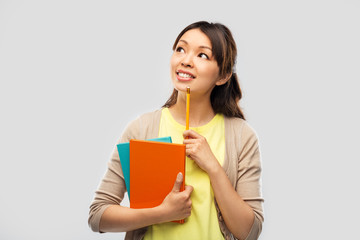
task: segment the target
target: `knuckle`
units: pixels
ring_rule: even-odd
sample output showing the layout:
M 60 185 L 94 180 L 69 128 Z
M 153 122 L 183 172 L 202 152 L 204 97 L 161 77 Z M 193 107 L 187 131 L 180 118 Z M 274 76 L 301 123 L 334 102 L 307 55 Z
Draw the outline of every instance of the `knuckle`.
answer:
M 188 198 L 186 194 L 185 194 L 181 196 L 181 201 L 185 202 L 187 199 Z

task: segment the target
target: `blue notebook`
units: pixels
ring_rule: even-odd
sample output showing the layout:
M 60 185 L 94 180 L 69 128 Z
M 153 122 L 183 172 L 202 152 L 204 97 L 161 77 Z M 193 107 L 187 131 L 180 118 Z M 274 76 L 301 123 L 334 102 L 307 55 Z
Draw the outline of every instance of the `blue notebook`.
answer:
M 130 200 L 130 145 L 127 141 L 127 143 L 121 143 L 117 145 L 120 161 L 124 177 L 127 190 L 129 198 Z M 172 143 L 172 140 L 170 136 L 166 137 L 151 139 L 146 140 L 148 141 L 163 142 Z

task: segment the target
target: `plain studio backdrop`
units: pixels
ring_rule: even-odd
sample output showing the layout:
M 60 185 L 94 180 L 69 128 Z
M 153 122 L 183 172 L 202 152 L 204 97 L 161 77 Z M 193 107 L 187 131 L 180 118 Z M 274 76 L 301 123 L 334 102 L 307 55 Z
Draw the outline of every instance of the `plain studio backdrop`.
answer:
M 190 23 L 200 20 L 223 23 L 231 29 L 238 46 L 237 70 L 244 96 L 241 105 L 251 126 L 255 129 L 260 139 L 263 168 L 263 193 L 265 200 L 265 221 L 260 239 L 358 239 L 359 195 L 359 139 L 360 23 L 360 2 L 355 0 L 255 1 L 82 1 L 78 0 L 52 1 L 14 1 L 0 0 L 0 162 L 0 239 L 123 239 L 124 233 L 93 233 L 87 225 L 88 211 L 96 189 L 107 168 L 107 163 L 117 140 L 128 123 L 141 114 L 160 108 L 170 95 L 172 87 L 169 75 L 169 62 L 172 52 L 172 45 L 179 32 Z

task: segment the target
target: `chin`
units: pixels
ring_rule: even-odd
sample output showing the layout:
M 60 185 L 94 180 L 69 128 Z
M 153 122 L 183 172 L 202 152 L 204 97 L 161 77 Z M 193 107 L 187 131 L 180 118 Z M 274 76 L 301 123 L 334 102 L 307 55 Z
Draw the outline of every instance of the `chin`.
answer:
M 174 87 L 177 91 L 184 92 L 185 92 L 186 94 L 188 85 L 184 85 L 182 86 L 174 86 Z
M 177 79 L 175 83 L 173 80 L 173 85 L 176 90 L 181 92 L 185 92 L 187 91 L 187 87 L 191 85 L 189 84 L 188 84 L 185 82 L 178 82 Z

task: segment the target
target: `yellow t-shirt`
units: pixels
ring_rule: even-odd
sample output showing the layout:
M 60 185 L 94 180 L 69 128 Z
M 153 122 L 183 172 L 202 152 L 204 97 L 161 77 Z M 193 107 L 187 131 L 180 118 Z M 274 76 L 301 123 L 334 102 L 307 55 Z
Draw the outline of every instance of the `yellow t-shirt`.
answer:
M 204 239 L 213 240 L 224 239 L 219 226 L 214 200 L 214 195 L 210 180 L 206 172 L 205 172 L 192 160 L 186 157 L 185 184 L 193 186 L 194 190 L 191 195 L 192 207 L 191 216 L 185 220 L 184 224 L 175 223 L 171 222 L 153 225 L 149 227 L 144 239 L 147 240 L 163 240 Z M 223 163 L 225 155 L 225 137 L 224 118 L 222 114 L 217 114 L 212 120 L 205 125 L 198 127 L 190 128 L 205 137 L 210 145 L 211 149 L 221 165 Z M 184 126 L 175 121 L 168 108 L 163 108 L 161 117 L 159 133 L 159 137 L 172 136 L 172 143 L 183 143 L 183 137 L 182 135 L 185 130 Z

